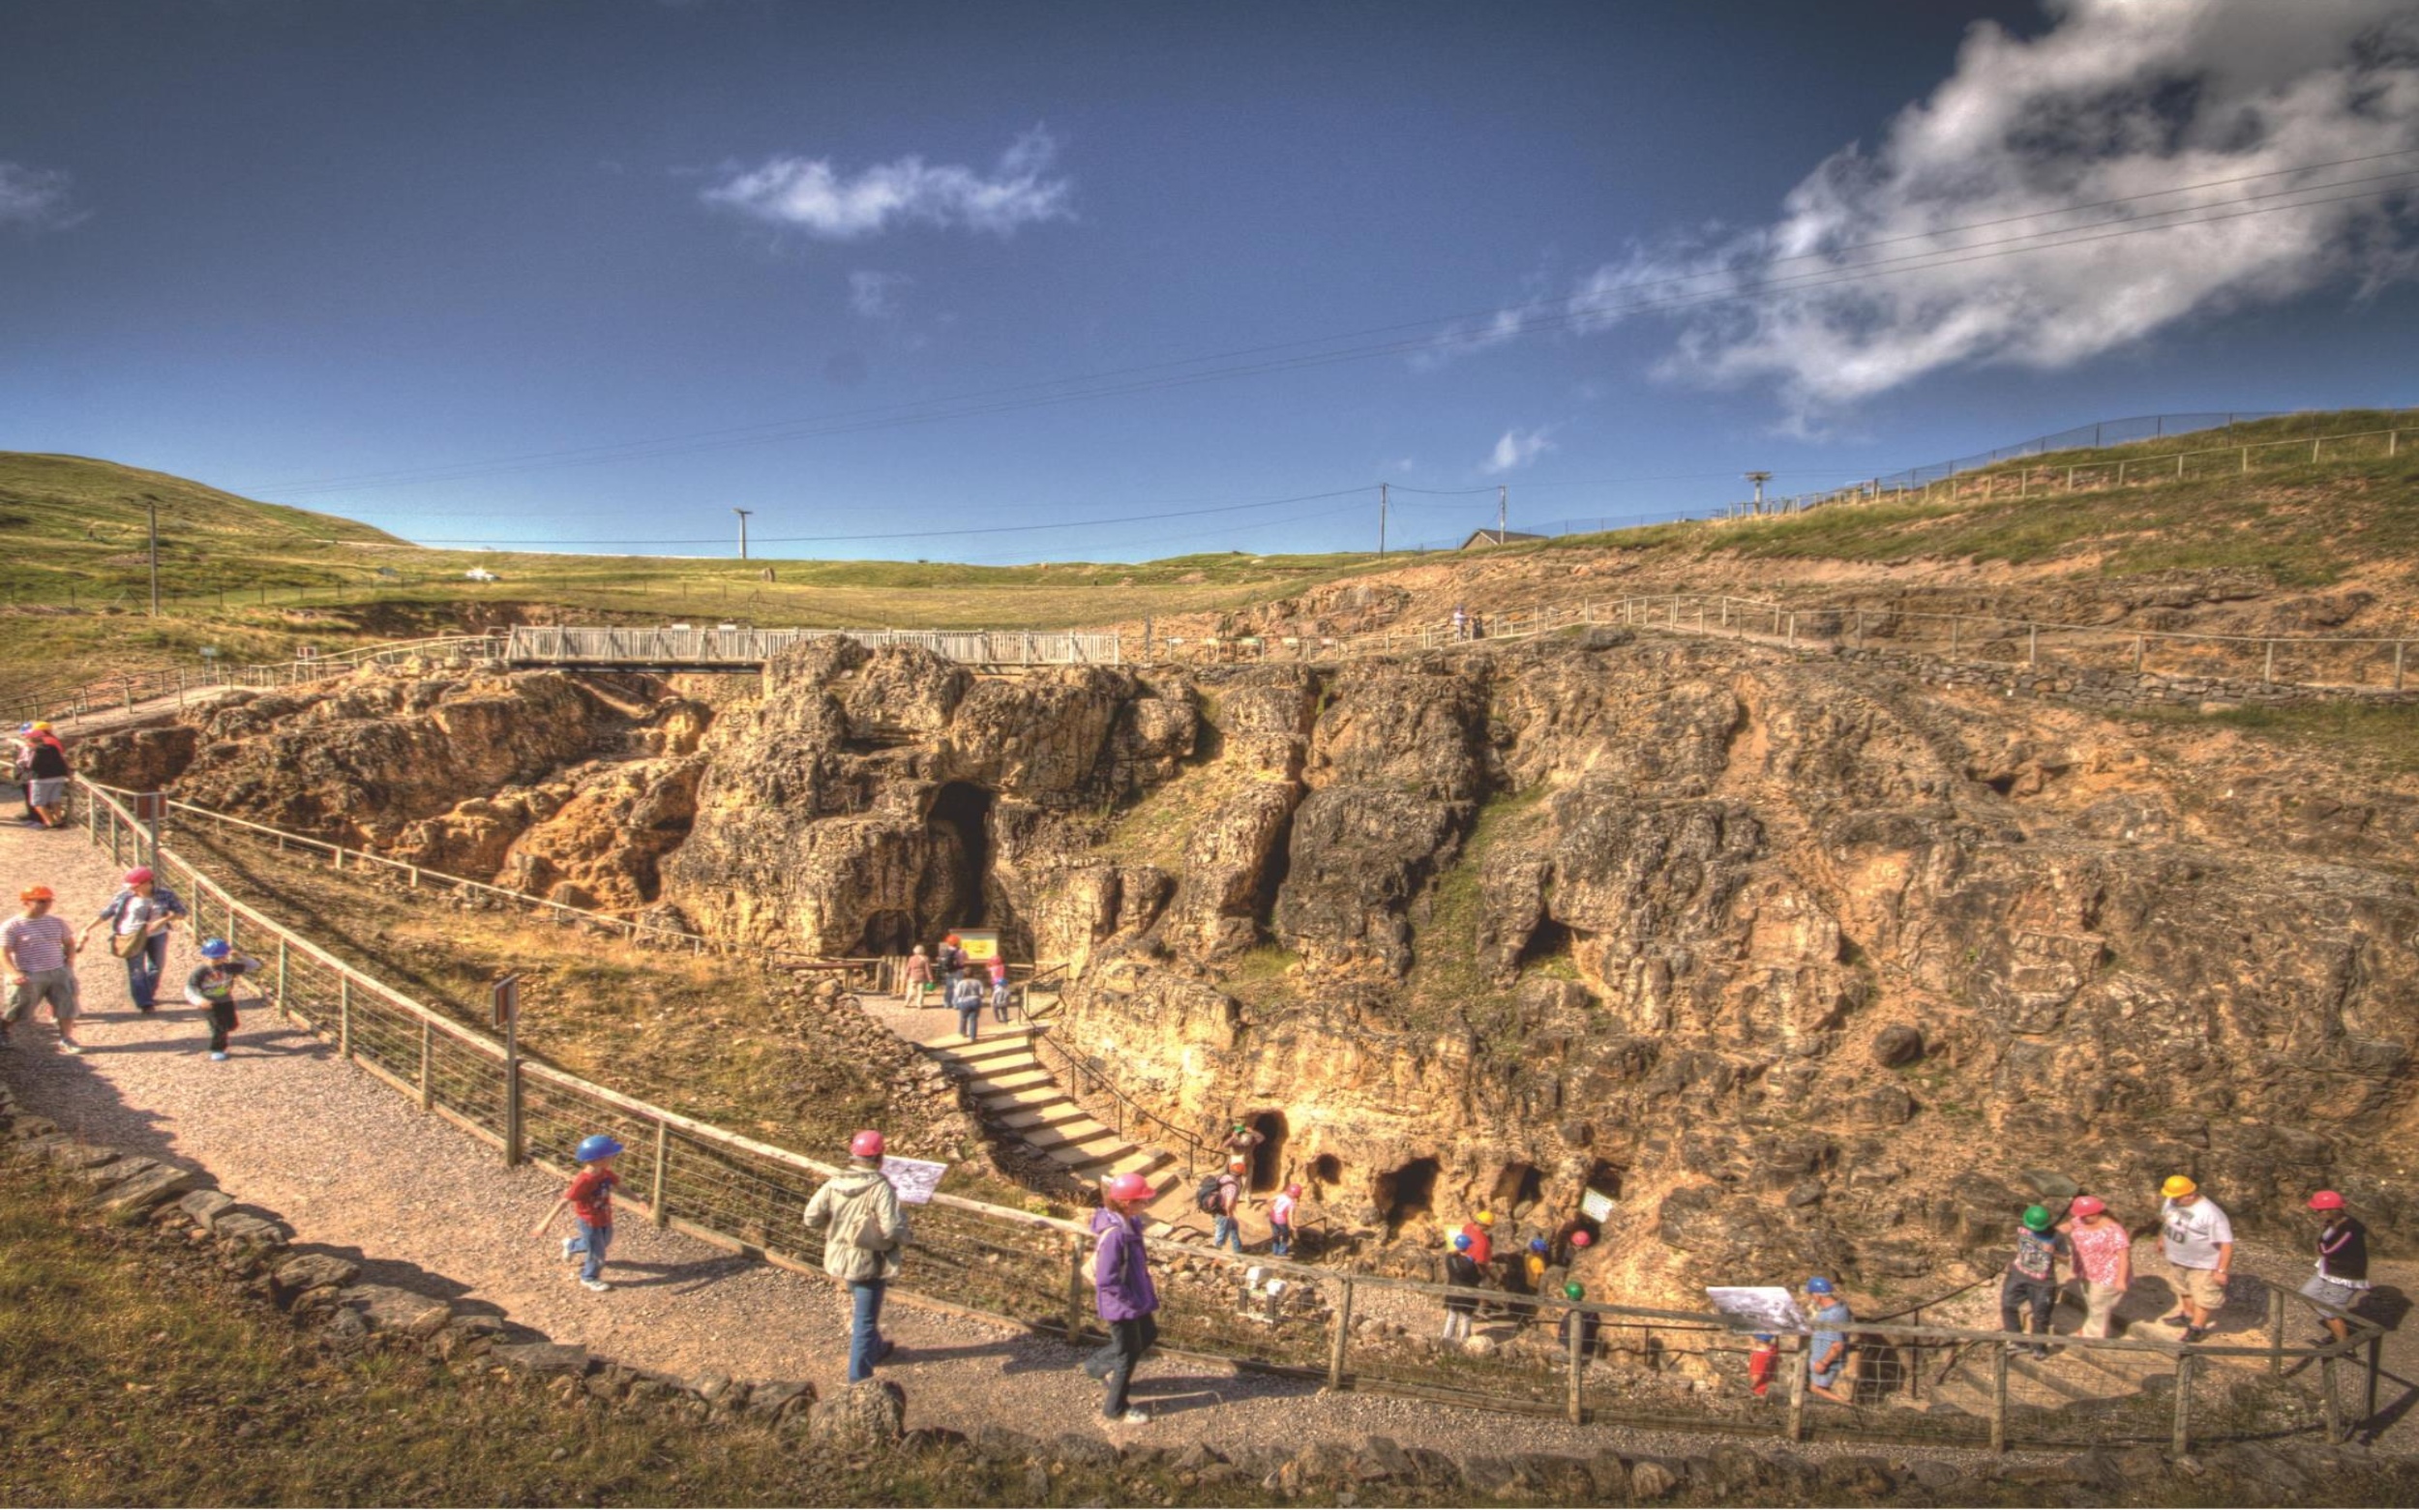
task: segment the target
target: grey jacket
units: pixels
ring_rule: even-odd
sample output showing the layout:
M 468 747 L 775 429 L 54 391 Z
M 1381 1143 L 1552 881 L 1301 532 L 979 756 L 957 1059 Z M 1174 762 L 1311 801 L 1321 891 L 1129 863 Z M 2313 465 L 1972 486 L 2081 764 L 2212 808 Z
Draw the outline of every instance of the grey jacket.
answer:
M 911 1237 L 908 1218 L 889 1181 L 879 1171 L 852 1167 L 835 1175 L 817 1192 L 804 1210 L 804 1224 L 809 1233 L 824 1232 L 824 1268 L 828 1274 L 847 1282 L 895 1279 L 900 1273 L 899 1254 Z M 859 1245 L 860 1230 L 871 1230 L 865 1237 L 880 1241 Z

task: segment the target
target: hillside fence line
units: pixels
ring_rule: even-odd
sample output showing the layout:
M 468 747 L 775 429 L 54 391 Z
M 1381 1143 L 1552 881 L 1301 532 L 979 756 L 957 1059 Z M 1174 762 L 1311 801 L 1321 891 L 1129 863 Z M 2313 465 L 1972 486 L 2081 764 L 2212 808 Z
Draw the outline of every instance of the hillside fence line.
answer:
M 1280 1298 L 1246 1292 L 1236 1256 L 1165 1237 L 1152 1241 L 1163 1262 L 1190 1261 L 1200 1274 L 1168 1277 L 1160 1320 L 1167 1350 L 1353 1389 L 1586 1422 L 1860 1440 L 1949 1442 L 1994 1449 L 2157 1441 L 2181 1454 L 2192 1443 L 2278 1431 L 2272 1420 L 2244 1424 L 2227 1415 L 2231 1394 L 2203 1384 L 2206 1375 L 2318 1371 L 2315 1416 L 2291 1425 L 2336 1438 L 2375 1416 L 2382 1329 L 2354 1317 L 2351 1339 L 2320 1348 L 2287 1345 L 2289 1310 L 2342 1317 L 2265 1280 L 2270 1324 L 2264 1347 L 2060 1337 L 2060 1347 L 2172 1360 L 2172 1391 L 2130 1399 L 2131 1413 L 2077 1422 L 2010 1404 L 2007 1387 L 2010 1354 L 2030 1336 L 1894 1320 L 1856 1324 L 1866 1389 L 1920 1399 L 1930 1369 L 1959 1350 L 1990 1353 L 1994 1390 L 1985 1421 L 1841 1408 L 1807 1414 L 1800 1332 L 1781 1364 L 1788 1401 L 1778 1411 L 1734 1391 L 1701 1391 L 1675 1367 L 1691 1358 L 1732 1381 L 1744 1343 L 1740 1321 L 1717 1315 L 1459 1289 L 1257 1257 L 1251 1262 L 1292 1289 Z M 790 1269 L 819 1270 L 821 1249 L 798 1222 L 804 1203 L 837 1167 L 695 1120 L 576 1076 L 377 980 L 245 902 L 136 818 L 132 795 L 77 779 L 77 813 L 92 842 L 120 865 L 142 859 L 189 900 L 195 930 L 210 930 L 265 962 L 258 988 L 280 1012 L 378 1081 L 517 1163 L 569 1172 L 580 1138 L 608 1132 L 631 1152 L 625 1191 L 651 1222 Z M 916 1211 L 903 1295 L 919 1304 L 1057 1334 L 1077 1345 L 1092 1336 L 1082 1268 L 1091 1237 L 1082 1224 L 943 1194 Z M 1563 1342 L 1478 1355 L 1397 1343 L 1355 1327 L 1355 1317 L 1414 1318 L 1423 1333 L 1448 1295 L 1477 1296 L 1529 1311 L 1531 1335 Z M 2340 1376 L 2366 1356 L 2364 1406 L 2347 1419 Z M 1573 1312 L 1596 1319 L 1594 1348 L 1579 1328 L 1546 1331 Z

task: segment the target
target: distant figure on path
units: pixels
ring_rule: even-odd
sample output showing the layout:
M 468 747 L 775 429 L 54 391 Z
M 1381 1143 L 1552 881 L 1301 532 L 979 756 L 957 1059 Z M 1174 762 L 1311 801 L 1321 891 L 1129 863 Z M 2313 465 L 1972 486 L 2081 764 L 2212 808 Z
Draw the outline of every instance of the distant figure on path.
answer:
M 2210 1334 L 2214 1314 L 2225 1305 L 2234 1241 L 2228 1215 L 2199 1192 L 2194 1179 L 2177 1173 L 2163 1183 L 2164 1202 L 2161 1215 L 2164 1254 L 2181 1309 L 2163 1321 L 2183 1328 L 2180 1343 L 2199 1343 Z
M 2113 1314 L 2130 1288 L 2133 1277 L 2131 1260 L 2132 1234 L 2106 1212 L 2105 1201 L 2095 1196 L 2078 1196 L 2071 1205 L 2072 1219 L 2066 1230 L 2085 1317 L 2076 1333 L 2077 1337 L 2109 1338 Z
M 1853 1379 L 1842 1380 L 1848 1355 L 1846 1327 L 1854 1321 L 1852 1311 L 1837 1295 L 1834 1284 L 1825 1276 L 1810 1277 L 1805 1289 L 1812 1314 L 1813 1330 L 1810 1335 L 1807 1364 L 1808 1389 L 1827 1400 L 1849 1407 L 1855 1406 Z
M 893 1345 L 880 1336 L 880 1316 L 887 1283 L 901 1274 L 899 1256 L 911 1236 L 908 1218 L 891 1183 L 880 1169 L 886 1142 L 879 1131 L 863 1130 L 851 1139 L 850 1167 L 825 1182 L 804 1209 L 804 1225 L 809 1233 L 823 1231 L 823 1268 L 849 1290 L 852 1304 L 852 1329 L 846 1379 L 851 1384 L 871 1378 L 875 1367 L 892 1352 Z
M 1230 1162 L 1229 1170 L 1219 1177 L 1216 1184 L 1212 1247 L 1227 1247 L 1239 1254 L 1242 1253 L 1239 1217 L 1245 1165 L 1240 1159 Z
M 1293 1240 L 1295 1219 L 1302 1190 L 1299 1183 L 1287 1186 L 1270 1204 L 1271 1238 L 1270 1256 L 1281 1258 L 1289 1256 Z
M 70 768 L 63 747 L 45 722 L 36 722 L 29 732 L 26 767 L 27 774 L 26 802 L 37 822 L 48 830 L 62 828 L 66 825 L 64 803 Z
M 240 1025 L 234 1004 L 234 987 L 241 976 L 262 969 L 260 961 L 235 955 L 227 940 L 214 937 L 204 940 L 198 949 L 204 963 L 190 973 L 184 993 L 187 1003 L 206 1009 L 211 1030 L 209 1059 L 221 1062 L 228 1060 L 228 1036 Z
M 978 1037 L 984 996 L 982 987 L 975 975 L 969 972 L 953 976 L 948 989 L 948 1003 L 958 1014 L 960 1035 L 970 1043 Z
M 1445 1263 L 1446 1284 L 1452 1287 L 1478 1288 L 1483 1279 L 1478 1264 L 1471 1257 L 1473 1242 L 1468 1232 L 1457 1232 L 1452 1236 Z M 1473 1319 L 1478 1306 L 1476 1294 L 1452 1294 L 1446 1297 L 1443 1341 L 1449 1344 L 1465 1341 L 1471 1336 Z
M 1142 1355 L 1154 1344 L 1158 1333 L 1154 1316 L 1160 1304 L 1150 1274 L 1141 1212 L 1152 1196 L 1149 1180 L 1137 1172 L 1117 1175 L 1107 1186 L 1105 1205 L 1095 1213 L 1090 1226 L 1098 1242 L 1094 1261 L 1096 1310 L 1110 1336 L 1107 1345 L 1087 1362 L 1085 1371 L 1107 1384 L 1102 1415 L 1109 1424 L 1147 1424 L 1149 1412 L 1129 1405 L 1128 1394 L 1132 1375 Z
M 1002 1023 L 1010 1023 L 1012 998 L 1006 964 L 1002 958 L 994 957 L 989 964 L 991 1004 L 996 1022 Z
M 1451 620 L 1453 636 L 1456 640 L 1468 639 L 1469 623 L 1470 617 L 1464 606 L 1457 604 L 1452 611 Z
M 578 1233 L 562 1241 L 561 1257 L 565 1262 L 581 1261 L 576 1277 L 588 1290 L 601 1292 L 611 1289 L 601 1277 L 613 1229 L 612 1195 L 620 1182 L 612 1163 L 624 1147 L 610 1136 L 601 1134 L 585 1137 L 573 1151 L 581 1168 L 560 1199 L 532 1231 L 532 1237 L 542 1237 L 566 1206 L 572 1209 Z
M 2069 1239 L 2055 1230 L 2053 1216 L 2046 1207 L 2036 1203 L 2024 1210 L 2016 1232 L 2015 1253 L 2003 1276 L 2000 1297 L 2000 1319 L 2002 1332 L 2024 1333 L 2028 1310 L 2031 1333 L 2040 1339 L 2049 1336 L 2056 1294 L 2056 1262 L 2071 1254 Z M 2038 1357 L 2046 1357 L 2049 1347 L 2039 1343 L 2022 1347 Z
M 12 989 L 4 1018 L 0 1016 L 0 1049 L 10 1044 L 9 1028 L 31 1015 L 42 1002 L 48 1002 L 61 1052 L 78 1055 L 83 1049 L 72 1033 L 78 1007 L 74 963 L 80 941 L 65 921 L 52 913 L 55 895 L 49 887 L 37 884 L 20 891 L 21 912 L 0 928 L 0 954 L 5 954 Z
M 189 917 L 189 911 L 173 891 L 157 882 L 151 867 L 136 867 L 124 874 L 124 884 L 78 935 L 79 947 L 94 928 L 105 922 L 113 925 L 111 952 L 125 962 L 131 1001 L 139 1012 L 153 1013 L 158 983 L 164 969 L 169 931 L 177 920 Z
M 924 1005 L 926 994 L 934 987 L 935 976 L 933 964 L 919 943 L 914 946 L 904 967 L 904 984 L 911 1008 L 920 1010 Z
M 2301 1289 L 2301 1293 L 2323 1305 L 2344 1312 L 2352 1312 L 2369 1290 L 2367 1231 L 2361 1221 L 2349 1213 L 2342 1194 L 2327 1189 L 2314 1194 L 2306 1206 L 2322 1224 L 2316 1241 L 2316 1272 Z M 2312 1342 L 2318 1345 L 2346 1341 L 2351 1335 L 2347 1320 L 2330 1316 L 2324 1319 L 2326 1334 Z

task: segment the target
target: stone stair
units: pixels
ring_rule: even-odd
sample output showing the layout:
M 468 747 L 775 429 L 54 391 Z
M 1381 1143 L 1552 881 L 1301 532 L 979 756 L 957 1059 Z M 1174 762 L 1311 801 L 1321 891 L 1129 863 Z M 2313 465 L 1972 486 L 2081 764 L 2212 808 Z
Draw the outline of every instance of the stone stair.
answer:
M 1063 1091 L 1031 1048 L 1032 1030 L 1025 1026 L 1002 1026 L 971 1042 L 953 1034 L 923 1043 L 924 1052 L 965 1077 L 986 1122 L 1063 1167 L 1087 1184 L 1130 1171 L 1143 1173 L 1161 1196 L 1182 1181 L 1182 1169 L 1174 1157 L 1155 1147 L 1137 1143 L 1100 1122 Z

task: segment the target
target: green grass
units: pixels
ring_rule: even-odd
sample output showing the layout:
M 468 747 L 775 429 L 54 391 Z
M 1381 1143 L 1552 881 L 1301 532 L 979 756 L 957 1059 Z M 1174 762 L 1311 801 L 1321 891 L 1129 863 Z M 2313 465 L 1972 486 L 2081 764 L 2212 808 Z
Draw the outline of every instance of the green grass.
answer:
M 2368 769 L 2394 774 L 2419 774 L 2419 704 L 2377 705 L 2344 702 L 2314 705 L 2245 705 L 2204 713 L 2182 707 L 2153 706 L 2128 711 L 2127 716 L 2176 728 L 2213 727 L 2232 729 L 2286 746 L 2310 749 Z
M 1500 984 L 1475 949 L 1482 913 L 1481 893 L 1485 863 L 1500 847 L 1524 844 L 1538 836 L 1548 787 L 1540 784 L 1517 793 L 1497 795 L 1482 803 L 1458 857 L 1434 881 L 1427 897 L 1425 917 L 1416 923 L 1413 968 L 1404 989 L 1406 1009 L 1414 1027 L 1442 1030 L 1467 1025 L 1487 1039 L 1518 1029 L 1517 984 Z M 1567 962 L 1557 971 L 1551 963 L 1538 963 L 1523 970 L 1548 974 L 1569 974 Z
M 1301 961 L 1298 953 L 1272 944 L 1265 944 L 1242 954 L 1222 972 L 1218 984 L 1221 989 L 1248 1006 L 1263 1009 L 1280 1006 L 1296 999 L 1299 980 L 1292 973 Z

